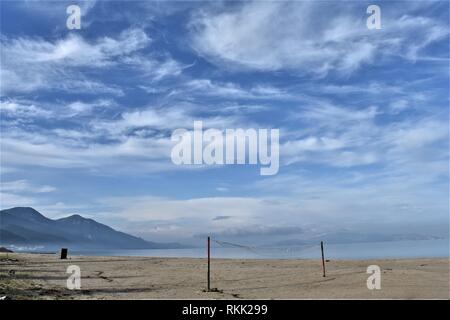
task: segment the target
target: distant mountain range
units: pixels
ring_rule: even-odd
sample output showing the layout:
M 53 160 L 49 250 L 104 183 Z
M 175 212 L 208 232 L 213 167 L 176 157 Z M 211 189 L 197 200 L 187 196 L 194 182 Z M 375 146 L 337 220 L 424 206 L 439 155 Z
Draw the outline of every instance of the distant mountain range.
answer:
M 297 246 L 313 244 L 322 241 L 329 243 L 339 244 L 340 243 L 353 243 L 376 242 L 388 242 L 392 241 L 415 240 L 429 240 L 444 239 L 441 237 L 418 234 L 387 234 L 365 233 L 358 233 L 347 231 L 343 232 L 338 232 L 323 234 L 306 239 L 290 239 L 279 241 L 267 246 Z
M 99 223 L 92 219 L 85 218 L 79 215 L 74 215 L 64 218 L 53 220 L 46 217 L 31 207 L 17 207 L 0 211 L 0 245 L 8 247 L 42 247 L 47 249 L 64 247 L 68 247 L 72 249 L 146 249 L 169 248 L 180 248 L 185 247 L 177 243 L 160 243 L 150 242 L 138 237 L 133 236 L 113 229 L 106 225 Z

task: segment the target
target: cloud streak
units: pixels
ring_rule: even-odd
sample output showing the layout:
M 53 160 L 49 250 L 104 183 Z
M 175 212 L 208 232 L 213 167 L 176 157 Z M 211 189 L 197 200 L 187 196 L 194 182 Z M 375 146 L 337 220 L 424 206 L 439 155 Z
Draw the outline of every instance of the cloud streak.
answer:
M 420 58 L 420 51 L 430 44 L 445 37 L 449 33 L 446 24 L 424 16 L 410 16 L 403 10 L 389 10 L 395 14 L 383 15 L 383 29 L 377 32 L 367 29 L 362 13 L 365 9 L 359 6 L 342 6 L 330 3 L 294 2 L 259 2 L 255 1 L 221 11 L 213 10 L 204 10 L 195 16 L 190 25 L 192 34 L 193 47 L 208 59 L 219 66 L 239 68 L 243 67 L 255 70 L 267 71 L 290 70 L 297 73 L 324 76 L 330 72 L 349 74 L 355 72 L 363 66 L 390 57 L 401 57 L 414 61 Z

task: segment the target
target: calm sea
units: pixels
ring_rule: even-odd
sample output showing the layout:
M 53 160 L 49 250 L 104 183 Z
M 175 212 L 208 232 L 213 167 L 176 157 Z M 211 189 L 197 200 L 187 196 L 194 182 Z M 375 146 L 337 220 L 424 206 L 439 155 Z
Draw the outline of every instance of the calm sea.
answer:
M 324 249 L 326 259 L 373 259 L 392 258 L 449 257 L 449 239 L 441 240 L 400 241 L 390 242 L 373 242 L 357 243 L 335 244 L 325 244 Z M 320 245 L 312 246 L 286 247 L 269 248 L 253 247 L 244 248 L 228 247 L 223 247 L 215 245 L 211 249 L 211 254 L 213 258 L 236 258 L 259 259 L 312 259 L 321 258 Z M 134 250 L 112 250 L 90 251 L 74 251 L 70 253 L 73 255 L 121 256 L 171 257 L 201 258 L 206 256 L 206 248 L 190 248 L 188 249 L 156 249 Z

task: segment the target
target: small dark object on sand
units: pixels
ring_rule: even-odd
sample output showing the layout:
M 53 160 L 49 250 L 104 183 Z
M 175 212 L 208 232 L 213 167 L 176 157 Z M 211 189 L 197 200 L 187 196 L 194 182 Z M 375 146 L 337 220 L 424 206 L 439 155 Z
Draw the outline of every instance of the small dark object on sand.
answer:
M 209 291 L 205 289 L 205 290 L 202 291 L 204 292 L 214 292 L 223 293 L 223 290 L 221 290 L 217 288 L 211 288 Z
M 60 259 L 67 259 L 68 249 L 66 248 L 62 248 L 60 254 Z

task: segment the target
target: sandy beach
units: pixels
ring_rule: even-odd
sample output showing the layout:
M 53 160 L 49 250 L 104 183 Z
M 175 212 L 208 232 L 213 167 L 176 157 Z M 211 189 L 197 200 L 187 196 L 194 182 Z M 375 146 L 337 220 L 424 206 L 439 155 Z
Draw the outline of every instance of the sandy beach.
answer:
M 45 254 L 9 254 L 7 258 L 5 253 L 0 255 L 0 296 L 15 299 L 309 299 L 313 298 L 324 299 L 449 299 L 449 259 L 359 260 L 333 260 L 326 263 L 327 277 L 322 276 L 321 262 L 316 260 L 258 260 L 218 259 L 212 260 L 211 271 L 211 287 L 218 289 L 214 292 L 205 292 L 206 282 L 206 259 L 170 258 L 123 257 L 73 256 L 66 260 L 59 260 L 57 255 Z M 368 265 L 378 265 L 381 269 L 381 290 L 368 290 L 366 283 L 368 276 L 366 270 Z M 78 265 L 81 270 L 81 290 L 67 290 L 66 283 L 69 276 L 66 272 L 68 265 Z

